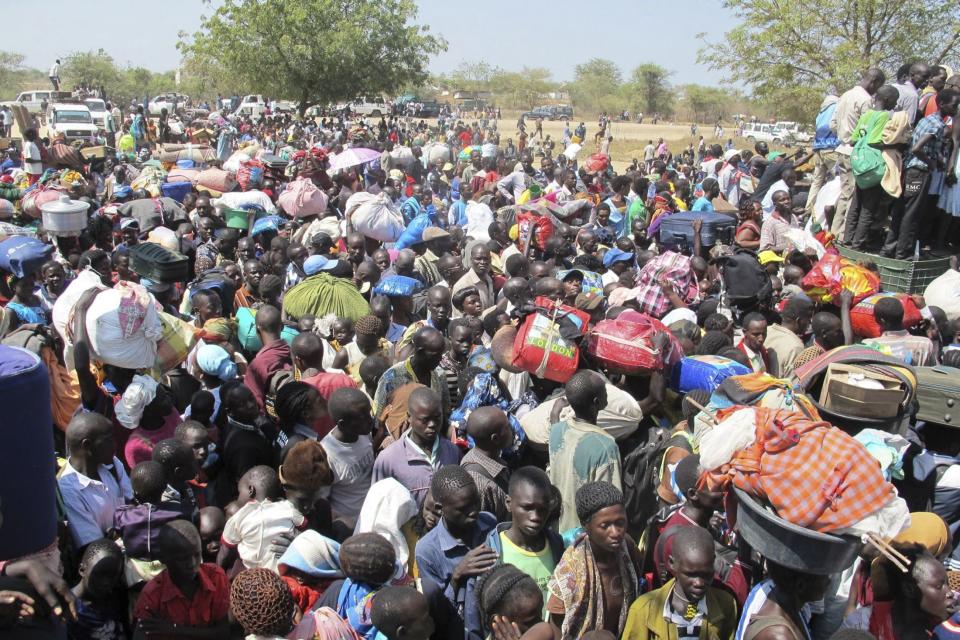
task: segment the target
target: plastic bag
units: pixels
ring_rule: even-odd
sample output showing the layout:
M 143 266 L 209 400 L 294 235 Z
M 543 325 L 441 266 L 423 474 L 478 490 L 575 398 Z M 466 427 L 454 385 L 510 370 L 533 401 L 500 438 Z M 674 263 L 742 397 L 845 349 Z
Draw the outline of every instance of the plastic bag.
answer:
M 354 193 L 347 201 L 345 215 L 350 217 L 354 229 L 366 236 L 382 242 L 395 242 L 399 239 L 405 228 L 403 217 L 390 200 L 388 196 L 383 193 L 375 195 L 365 192 Z
M 818 261 L 802 280 L 802 287 L 809 296 L 816 301 L 830 303 L 845 289 L 851 291 L 854 296 L 854 304 L 879 291 L 881 284 L 879 275 L 836 254 L 828 254 Z
M 152 368 L 157 358 L 157 343 L 163 333 L 155 300 L 142 285 L 121 281 L 113 288 L 99 293 L 87 311 L 86 326 L 93 355 L 106 364 L 132 369 Z
M 929 284 L 924 292 L 924 299 L 927 305 L 942 308 L 950 321 L 960 317 L 960 271 L 949 269 Z
M 190 351 L 197 342 L 196 332 L 190 324 L 178 318 L 164 312 L 160 312 L 159 316 L 162 332 L 161 336 L 157 343 L 157 353 L 154 367 L 155 373 L 162 374 L 174 368 L 185 361 Z

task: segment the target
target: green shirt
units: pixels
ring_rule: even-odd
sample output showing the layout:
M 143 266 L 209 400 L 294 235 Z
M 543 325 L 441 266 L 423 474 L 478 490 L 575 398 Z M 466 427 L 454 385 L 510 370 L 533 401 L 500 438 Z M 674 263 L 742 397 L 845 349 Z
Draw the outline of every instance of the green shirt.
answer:
M 882 135 L 885 127 L 890 118 L 890 112 L 886 111 L 868 110 L 861 115 L 851 135 L 851 142 L 856 143 L 860 138 L 860 131 L 866 130 L 867 144 L 878 144 L 882 142 Z
M 502 559 L 504 564 L 511 564 L 527 575 L 534 579 L 543 594 L 544 606 L 544 619 L 546 619 L 546 603 L 549 597 L 548 583 L 556 566 L 549 541 L 545 539 L 543 549 L 538 552 L 527 551 L 512 542 L 505 531 L 499 533 L 502 549 Z

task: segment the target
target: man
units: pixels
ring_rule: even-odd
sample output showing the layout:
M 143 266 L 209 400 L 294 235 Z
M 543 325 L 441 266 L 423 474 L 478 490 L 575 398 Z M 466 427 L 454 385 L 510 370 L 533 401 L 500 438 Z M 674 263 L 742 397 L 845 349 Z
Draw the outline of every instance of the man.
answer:
M 482 170 L 482 155 L 480 150 L 472 149 L 470 155 L 470 164 L 463 169 L 461 185 L 469 184 L 476 173 Z
M 266 273 L 266 270 L 260 261 L 255 259 L 249 259 L 244 261 L 243 266 L 243 276 L 244 284 L 236 291 L 235 295 L 234 304 L 235 308 L 253 307 L 259 301 L 259 288 L 261 280 Z
M 441 257 L 438 261 L 438 269 L 443 279 L 438 285 L 451 289 L 454 287 L 466 271 L 461 260 L 457 255 L 447 254 Z
M 642 595 L 631 605 L 622 636 L 623 640 L 638 640 L 680 638 L 726 639 L 732 637 L 737 625 L 737 607 L 734 598 L 727 592 L 711 586 L 714 575 L 715 550 L 713 538 L 704 527 L 684 527 L 677 532 L 669 559 L 670 570 L 675 577 L 660 588 Z
M 194 267 L 196 275 L 199 276 L 218 265 L 223 260 L 233 258 L 238 238 L 237 230 L 233 229 L 224 229 L 218 237 L 213 237 L 197 247 Z M 201 235 L 205 225 L 201 218 Z
M 131 483 L 119 459 L 114 456 L 115 447 L 112 423 L 102 415 L 95 413 L 79 413 L 67 425 L 66 440 L 70 453 L 58 480 L 73 542 L 78 550 L 103 537 L 114 527 L 114 512 L 133 498 Z
M 840 98 L 829 127 L 838 134 L 839 144 L 836 149 L 838 155 L 837 171 L 842 183 L 841 195 L 836 204 L 833 221 L 830 230 L 841 243 L 845 240 L 844 235 L 846 214 L 855 193 L 855 183 L 850 164 L 850 157 L 852 150 L 852 136 L 861 115 L 872 106 L 873 96 L 884 83 L 886 78 L 884 73 L 879 68 L 870 68 L 863 75 L 860 83 L 843 94 Z
M 655 157 L 655 147 L 652 140 L 649 140 L 643 151 L 644 167 L 646 173 L 649 173 L 651 171 L 653 162 Z
M 843 345 L 852 343 L 852 331 L 849 312 L 853 297 L 847 289 L 841 293 L 841 319 L 831 312 L 821 312 L 814 315 L 811 322 L 811 327 L 815 343 L 797 355 L 794 361 L 794 369 L 797 369 L 828 351 Z
M 764 344 L 770 358 L 770 374 L 779 378 L 786 378 L 792 373 L 795 367 L 794 362 L 796 358 L 805 347 L 802 338 L 810 325 L 814 307 L 810 299 L 805 296 L 796 295 L 790 298 L 785 305 L 781 313 L 781 323 L 769 325 Z
M 423 505 L 434 473 L 443 466 L 458 464 L 460 455 L 458 447 L 440 433 L 445 422 L 442 400 L 439 394 L 428 388 L 418 388 L 411 393 L 407 404 L 409 428 L 405 434 L 385 448 L 376 459 L 372 473 L 372 482 L 376 483 L 385 478 L 394 478 L 409 490 L 419 507 Z
M 357 232 L 353 232 L 348 235 L 346 240 L 347 250 L 347 260 L 353 268 L 354 275 L 356 275 L 358 267 L 368 259 L 366 255 L 366 240 L 363 234 Z
M 424 282 L 426 286 L 431 287 L 439 283 L 442 277 L 437 266 L 439 255 L 443 255 L 445 247 L 449 242 L 450 234 L 440 227 L 430 226 L 424 230 L 421 242 L 411 245 L 411 249 L 416 255 L 414 268 L 416 277 Z
M 491 259 L 489 249 L 483 244 L 478 244 L 470 251 L 471 269 L 458 280 L 450 293 L 455 295 L 459 290 L 469 287 L 476 287 L 485 310 L 494 306 L 495 302 L 493 283 L 490 274 Z M 454 317 L 459 317 L 460 313 L 455 311 Z
M 353 388 L 341 388 L 333 392 L 328 399 L 328 411 L 334 427 L 320 442 L 327 455 L 328 462 L 333 476 L 333 484 L 328 488 L 330 504 L 336 526 L 343 525 L 343 530 L 348 536 L 353 531 L 366 495 L 370 489 L 374 457 L 374 450 L 369 435 L 373 425 L 369 400 L 363 392 Z
M 912 259 L 915 254 L 915 245 L 929 193 L 932 172 L 942 169 L 942 152 L 945 134 L 946 120 L 956 115 L 960 93 L 951 88 L 946 88 L 937 95 L 939 111 L 920 120 L 914 129 L 910 147 L 904 157 L 903 194 L 894 207 L 892 221 L 881 255 L 902 260 Z M 949 174 L 946 179 L 948 185 L 955 185 L 956 177 Z
M 897 89 L 899 95 L 896 106 L 896 110 L 906 112 L 908 116 L 908 122 L 912 124 L 917 121 L 917 114 L 919 102 L 919 91 L 926 86 L 931 73 L 928 65 L 924 63 L 915 63 L 910 65 L 907 77 L 903 78 L 898 77 L 898 82 L 892 85 Z
M 264 411 L 264 398 L 268 388 L 270 376 L 277 371 L 288 369 L 292 368 L 292 360 L 290 346 L 280 337 L 283 326 L 280 312 L 276 307 L 265 305 L 259 309 L 256 315 L 256 330 L 263 346 L 249 364 L 244 379 L 244 383 L 252 392 L 261 411 Z
M 781 191 L 786 192 L 792 202 L 793 191 L 797 178 L 795 170 L 789 167 L 782 170 L 780 179 L 773 183 L 767 191 L 761 202 L 764 213 L 764 219 L 768 219 L 774 209 L 773 196 L 776 192 Z
M 768 218 L 763 221 L 761 229 L 759 251 L 772 250 L 777 253 L 781 253 L 789 249 L 793 246 L 787 235 L 790 229 L 798 227 L 792 211 L 792 205 L 789 193 L 783 190 L 777 190 L 772 193 L 773 210 Z
M 721 192 L 718 180 L 715 178 L 709 177 L 703 179 L 702 183 L 703 195 L 696 200 L 693 205 L 691 211 L 696 212 L 714 212 L 713 200 L 719 196 Z
M 475 334 L 473 328 L 466 318 L 456 318 L 449 323 L 448 337 L 449 347 L 442 357 L 439 367 L 446 379 L 452 406 L 459 406 L 460 402 L 459 384 L 461 376 L 467 367 L 469 355 L 474 345 Z
M 446 341 L 439 330 L 429 327 L 423 327 L 412 337 L 413 353 L 407 358 L 394 365 L 384 373 L 380 380 L 374 397 L 373 410 L 374 416 L 380 416 L 382 411 L 391 401 L 394 391 L 411 382 L 421 384 L 434 390 L 441 399 L 444 419 L 450 416 L 450 398 L 446 380 L 442 371 L 438 368 L 446 347 Z
M 549 463 L 548 472 L 551 482 L 559 489 L 563 509 L 558 527 L 561 532 L 580 526 L 576 511 L 575 498 L 578 487 L 586 483 L 601 480 L 609 482 L 617 488 L 621 488 L 620 458 L 616 440 L 597 425 L 597 416 L 607 403 L 607 393 L 603 378 L 598 373 L 587 370 L 580 370 L 572 376 L 565 386 L 566 401 L 573 410 L 576 417 L 551 425 L 549 437 Z
M 437 285 L 427 290 L 426 297 L 427 319 L 414 322 L 408 326 L 402 337 L 396 344 L 396 354 L 398 358 L 406 358 L 410 353 L 407 348 L 412 344 L 413 337 L 422 327 L 432 327 L 447 335 L 447 331 L 450 321 L 452 310 L 451 293 L 449 287 L 441 285 Z
M 500 179 L 497 183 L 497 190 L 510 202 L 516 203 L 521 197 L 528 187 L 532 180 L 533 169 L 532 164 L 532 155 L 527 151 L 521 152 L 520 161 L 511 173 Z
M 882 297 L 874 306 L 874 318 L 881 327 L 882 333 L 880 337 L 862 341 L 867 345 L 881 350 L 890 352 L 892 356 L 899 359 L 912 366 L 935 366 L 937 355 L 932 341 L 928 337 L 912 335 L 903 327 L 904 310 L 902 303 L 895 297 Z
M 60 59 L 56 59 L 55 63 L 51 67 L 48 75 L 52 85 L 55 91 L 60 91 L 60 73 L 61 63 Z

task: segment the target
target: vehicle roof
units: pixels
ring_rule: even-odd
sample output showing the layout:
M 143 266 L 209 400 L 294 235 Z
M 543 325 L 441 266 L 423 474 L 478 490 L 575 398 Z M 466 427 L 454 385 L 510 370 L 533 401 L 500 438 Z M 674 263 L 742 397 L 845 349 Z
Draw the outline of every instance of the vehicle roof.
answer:
M 59 109 L 81 110 L 85 110 L 89 111 L 89 107 L 85 104 L 81 102 L 56 102 L 48 105 L 48 109 L 54 109 L 61 108 Z

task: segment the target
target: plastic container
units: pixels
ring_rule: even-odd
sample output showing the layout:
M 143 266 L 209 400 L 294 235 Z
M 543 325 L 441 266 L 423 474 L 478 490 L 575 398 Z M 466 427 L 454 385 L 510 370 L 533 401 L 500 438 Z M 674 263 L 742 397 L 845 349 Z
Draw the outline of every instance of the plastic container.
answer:
M 172 198 L 178 202 L 182 203 L 186 196 L 191 191 L 193 186 L 191 182 L 179 182 L 169 183 L 169 182 L 161 185 L 161 191 L 163 196 Z
M 244 209 L 227 209 L 223 211 L 227 229 L 230 228 L 245 230 L 248 228 L 249 221 L 248 220 L 249 212 Z
M 52 508 L 56 501 L 50 387 L 47 370 L 38 356 L 24 349 L 0 344 L 0 402 L 4 408 L 4 419 L 0 421 L 0 436 L 4 444 L 0 449 L 0 466 L 3 470 L 4 480 L 0 485 L 0 558 L 7 559 L 19 557 L 39 551 L 52 544 L 57 534 L 56 510 Z
M 90 207 L 87 203 L 70 199 L 69 195 L 63 194 L 58 199 L 45 203 L 40 206 L 42 217 L 42 224 L 45 231 L 52 235 L 59 236 L 78 236 L 87 226 L 87 213 Z
M 836 536 L 815 531 L 795 525 L 779 517 L 741 489 L 734 489 L 739 503 L 737 514 L 737 530 L 752 547 L 767 559 L 790 569 L 816 575 L 830 575 L 841 572 L 853 564 L 862 545 L 857 537 L 849 536 Z
M 950 268 L 950 258 L 940 258 L 916 261 L 887 258 L 854 250 L 841 246 L 839 250 L 840 255 L 856 262 L 865 261 L 871 261 L 878 266 L 883 290 L 889 292 L 916 293 L 923 294 L 926 287 Z

